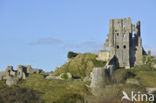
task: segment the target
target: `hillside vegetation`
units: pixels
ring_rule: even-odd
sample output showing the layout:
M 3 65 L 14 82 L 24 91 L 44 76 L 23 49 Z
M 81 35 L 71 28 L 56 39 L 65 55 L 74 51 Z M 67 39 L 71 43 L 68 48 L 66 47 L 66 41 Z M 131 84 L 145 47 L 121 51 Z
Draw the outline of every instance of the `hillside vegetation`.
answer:
M 62 73 L 70 72 L 71 73 L 73 77 L 77 77 L 84 78 L 85 76 L 89 76 L 90 74 L 90 73 L 94 67 L 104 67 L 106 63 L 105 61 L 100 61 L 96 60 L 97 55 L 95 54 L 89 53 L 85 53 L 83 54 L 79 54 L 75 57 L 71 59 L 66 63 L 62 66 L 54 71 L 54 75 L 58 75 Z
M 83 54 L 79 54 L 71 59 L 66 63 L 54 72 L 55 75 L 58 75 L 62 73 L 70 72 L 73 76 L 78 77 L 80 77 L 80 79 L 72 79 L 56 80 L 52 79 L 48 80 L 44 78 L 44 74 L 30 74 L 27 79 L 21 81 L 15 86 L 8 87 L 5 83 L 5 81 L 0 81 L 0 103 L 120 103 L 121 101 L 122 95 L 123 97 L 122 92 L 123 90 L 130 95 L 131 91 L 133 91 L 137 93 L 139 91 L 142 93 L 146 93 L 146 87 L 152 88 L 156 88 L 156 68 L 153 67 L 153 64 L 156 64 L 156 58 L 152 57 L 151 57 L 147 59 L 143 58 L 144 62 L 146 62 L 144 65 L 136 66 L 130 69 L 119 68 L 116 70 L 114 72 L 110 79 L 105 81 L 105 87 L 99 90 L 94 89 L 96 90 L 94 91 L 102 93 L 101 97 L 96 97 L 91 94 L 91 90 L 88 83 L 82 81 L 81 77 L 82 78 L 89 75 L 93 68 L 94 67 L 101 67 L 105 66 L 106 62 L 96 60 L 96 54 L 87 53 Z M 129 80 L 133 82 L 130 83 L 126 82 Z M 123 102 L 126 103 L 130 103 L 128 102 Z M 143 103 L 147 103 L 149 102 L 145 102 Z
M 27 79 L 20 82 L 15 86 L 9 87 L 7 85 L 6 86 L 4 81 L 0 81 L 0 103 L 74 103 L 77 101 L 84 101 L 85 97 L 88 95 L 90 95 L 90 91 L 82 81 L 78 79 L 74 80 L 69 80 L 71 81 L 65 80 L 47 80 L 43 78 L 43 75 L 39 74 L 31 74 Z
M 90 94 L 89 90 L 82 81 L 77 79 L 78 80 L 47 80 L 43 78 L 43 75 L 39 74 L 32 74 L 25 80 L 18 84 L 19 87 L 24 88 L 29 88 L 39 92 L 42 93 L 41 100 L 42 98 L 45 102 L 46 103 L 74 103 L 78 100 L 83 100 L 85 96 L 89 95 Z
M 44 103 L 44 100 L 42 99 L 41 98 L 42 93 L 33 89 L 34 88 L 23 87 L 19 87 L 18 85 L 10 87 L 7 86 L 4 81 L 0 81 L 0 103 Z

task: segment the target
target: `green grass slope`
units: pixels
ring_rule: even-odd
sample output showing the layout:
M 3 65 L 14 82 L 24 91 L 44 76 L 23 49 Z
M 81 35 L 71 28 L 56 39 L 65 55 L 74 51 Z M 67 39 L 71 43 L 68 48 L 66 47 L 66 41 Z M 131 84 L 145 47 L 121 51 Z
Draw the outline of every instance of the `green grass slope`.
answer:
M 156 88 L 156 68 L 152 68 L 152 64 L 156 64 L 156 58 L 152 58 L 148 60 L 146 64 L 138 66 L 133 67 L 135 68 L 128 69 L 120 68 L 114 71 L 114 72 L 110 79 L 105 81 L 106 83 L 105 87 L 99 91 L 103 93 L 102 97 L 98 98 L 94 97 L 91 93 L 90 88 L 85 85 L 88 84 L 84 82 L 80 79 L 62 80 L 48 80 L 44 79 L 44 75 L 40 74 L 30 74 L 28 78 L 19 82 L 16 86 L 8 87 L 5 83 L 5 81 L 0 81 L 0 103 L 78 103 L 84 103 L 87 99 L 88 103 L 120 103 L 121 97 L 123 96 L 122 93 L 123 90 L 127 92 L 127 93 L 131 93 L 131 91 L 135 91 L 136 93 L 139 91 L 142 93 L 146 93 L 145 88 L 147 87 Z M 86 53 L 84 54 L 79 54 L 54 72 L 55 75 L 59 75 L 61 73 L 70 72 L 73 76 L 78 77 L 84 78 L 85 76 L 89 76 L 90 72 L 92 71 L 93 67 L 103 67 L 105 64 L 105 62 L 99 61 L 96 60 L 96 54 Z M 135 80 L 139 81 L 139 85 L 137 84 L 128 84 L 127 81 L 128 79 Z
M 47 80 L 43 78 L 43 75 L 37 74 L 31 74 L 27 79 L 22 81 L 22 82 L 18 84 L 19 87 L 24 88 L 29 88 L 42 93 L 41 100 L 42 98 L 45 102 L 46 103 L 74 103 L 78 100 L 83 100 L 85 97 L 86 96 L 90 94 L 89 90 L 88 89 L 82 81 L 77 79 L 78 80 L 69 80 L 71 81 L 63 80 Z
M 78 77 L 83 78 L 86 76 L 89 76 L 90 74 L 90 73 L 94 67 L 101 67 L 105 66 L 106 62 L 102 61 L 100 61 L 96 60 L 97 55 L 95 54 L 89 53 L 85 53 L 83 54 L 79 54 L 68 62 L 66 63 L 62 66 L 54 71 L 54 75 L 58 75 L 62 73 L 70 72 L 74 77 Z
M 8 87 L 5 83 L 5 81 L 0 81 L 0 103 L 44 103 L 44 100 L 42 99 L 41 98 L 42 93 L 32 89 L 33 88 L 21 87 L 17 86 L 19 85 Z

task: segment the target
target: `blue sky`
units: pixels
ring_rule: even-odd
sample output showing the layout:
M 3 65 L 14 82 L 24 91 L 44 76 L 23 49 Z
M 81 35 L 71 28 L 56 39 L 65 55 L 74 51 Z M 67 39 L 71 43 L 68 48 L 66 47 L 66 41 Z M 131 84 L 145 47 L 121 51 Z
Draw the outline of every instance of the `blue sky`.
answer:
M 156 25 L 156 0 L 0 0 L 0 70 L 4 70 L 7 65 L 13 65 L 16 70 L 16 65 L 20 64 L 25 65 L 29 64 L 36 68 L 40 68 L 46 71 L 51 71 L 65 63 L 67 60 L 67 55 L 68 51 L 72 51 L 84 53 L 85 52 L 96 52 L 101 49 L 103 49 L 103 44 L 107 38 L 106 34 L 108 33 L 109 29 L 109 19 L 114 18 L 122 18 L 131 17 L 134 24 L 139 20 L 141 21 L 141 32 L 143 43 L 144 49 L 152 49 L 152 54 L 156 56 Z

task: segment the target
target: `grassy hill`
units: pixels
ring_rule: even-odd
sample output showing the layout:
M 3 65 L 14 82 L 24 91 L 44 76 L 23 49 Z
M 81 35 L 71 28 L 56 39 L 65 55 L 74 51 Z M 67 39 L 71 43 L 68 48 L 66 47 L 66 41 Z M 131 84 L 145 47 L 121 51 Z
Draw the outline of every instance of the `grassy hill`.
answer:
M 9 87 L 7 85 L 6 86 L 4 81 L 0 81 L 0 103 L 74 103 L 79 100 L 79 101 L 83 101 L 86 96 L 91 94 L 89 88 L 86 87 L 85 83 L 78 79 L 74 80 L 69 80 L 71 81 L 65 80 L 47 80 L 43 78 L 43 75 L 39 74 L 31 74 L 27 79 L 20 82 L 15 86 Z
M 89 53 L 85 53 L 83 54 L 79 54 L 75 57 L 71 59 L 66 63 L 59 68 L 54 71 L 54 75 L 58 75 L 62 73 L 70 72 L 73 76 L 73 77 L 77 77 L 84 78 L 85 76 L 89 76 L 90 74 L 90 73 L 94 67 L 104 67 L 106 63 L 107 62 L 101 61 L 96 60 L 97 55 L 95 54 Z
M 97 92 L 99 92 L 103 93 L 102 97 L 96 97 L 91 94 L 91 90 L 89 86 L 88 88 L 88 83 L 82 81 L 82 79 L 59 80 L 48 80 L 44 79 L 44 75 L 42 74 L 32 74 L 25 80 L 20 81 L 16 86 L 8 87 L 5 83 L 5 81 L 0 81 L 0 103 L 87 103 L 84 101 L 88 101 L 88 103 L 120 103 L 121 97 L 123 96 L 122 93 L 123 90 L 129 93 L 132 91 L 136 92 L 140 91 L 142 93 L 146 93 L 145 88 L 148 87 L 152 88 L 156 88 L 156 68 L 153 68 L 152 64 L 156 64 L 156 58 L 151 57 L 146 60 L 146 64 L 138 66 L 136 66 L 130 69 L 118 68 L 120 69 L 115 70 L 109 81 L 105 81 L 106 83 L 105 87 L 99 91 L 97 89 Z M 84 54 L 79 54 L 68 62 L 66 63 L 54 72 L 55 75 L 59 75 L 61 73 L 70 72 L 73 76 L 83 78 L 86 76 L 89 76 L 90 72 L 92 71 L 93 67 L 99 67 L 97 66 L 103 67 L 105 64 L 105 62 L 96 60 L 96 54 L 86 53 Z M 134 81 L 138 81 L 139 84 L 128 84 L 127 81 L 129 80 Z
M 71 81 L 65 80 L 45 80 L 43 77 L 43 75 L 37 74 L 32 74 L 25 80 L 18 84 L 19 87 L 24 88 L 24 87 L 33 89 L 34 90 L 38 91 L 42 93 L 42 97 L 41 98 L 47 103 L 64 103 L 66 101 L 68 103 L 75 103 L 75 101 L 83 99 L 86 96 L 90 94 L 89 90 L 81 80 L 69 80 Z M 75 97 L 72 97 L 73 96 Z

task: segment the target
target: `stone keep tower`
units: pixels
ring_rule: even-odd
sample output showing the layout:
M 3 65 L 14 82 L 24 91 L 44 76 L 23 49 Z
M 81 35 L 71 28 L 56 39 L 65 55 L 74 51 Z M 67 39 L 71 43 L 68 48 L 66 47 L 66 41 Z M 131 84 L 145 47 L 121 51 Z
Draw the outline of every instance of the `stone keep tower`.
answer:
M 110 60 L 115 56 L 117 60 L 118 67 L 122 67 L 129 68 L 135 66 L 133 65 L 138 65 L 142 64 L 142 57 L 144 53 L 144 51 L 142 47 L 142 42 L 140 34 L 140 22 L 139 20 L 136 24 L 136 27 L 135 25 L 131 23 L 131 18 L 124 18 L 122 19 L 111 19 L 109 25 L 109 33 L 107 34 L 108 38 L 104 44 L 104 50 L 99 51 L 98 58 L 96 59 L 101 60 Z

